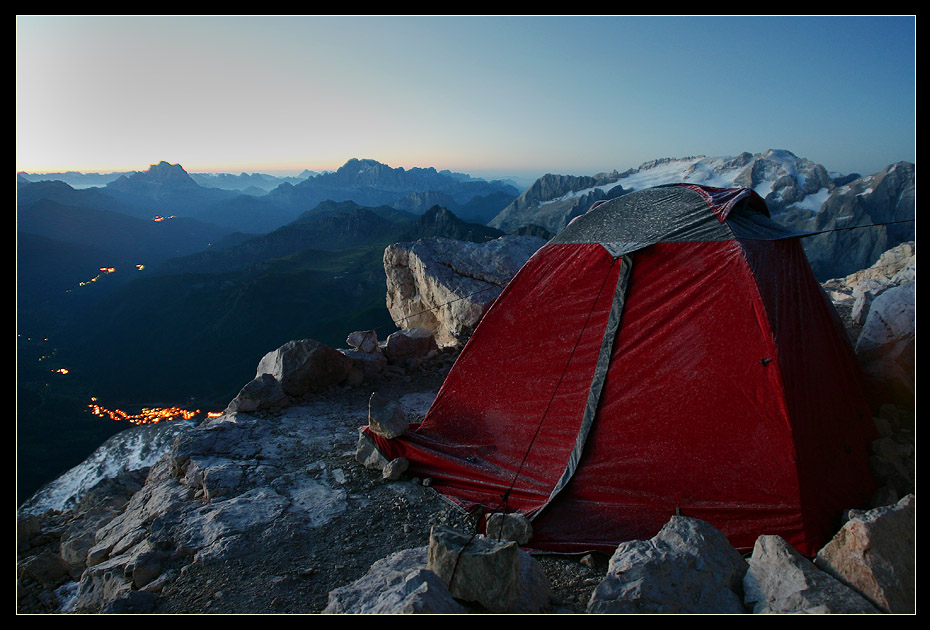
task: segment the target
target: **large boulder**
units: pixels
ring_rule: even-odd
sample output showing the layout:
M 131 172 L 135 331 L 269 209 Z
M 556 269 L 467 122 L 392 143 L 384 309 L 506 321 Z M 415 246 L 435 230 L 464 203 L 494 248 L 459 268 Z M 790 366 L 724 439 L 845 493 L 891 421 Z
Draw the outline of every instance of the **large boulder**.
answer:
M 515 541 L 520 545 L 524 545 L 532 539 L 533 529 L 530 521 L 520 513 L 501 513 L 497 512 L 487 515 L 485 523 L 486 534 L 490 539 Z
M 425 238 L 415 242 L 397 243 L 386 248 L 383 257 L 387 284 L 386 303 L 393 319 L 402 328 L 423 328 L 433 332 L 440 347 L 461 345 L 469 337 L 488 307 L 533 253 L 546 243 L 543 239 L 533 236 L 506 236 L 484 243 L 474 243 L 437 237 Z
M 353 385 L 363 382 L 375 380 L 388 364 L 388 360 L 379 348 L 372 352 L 365 352 L 358 350 L 343 350 L 342 353 L 350 359 L 352 363 L 352 368 L 346 382 L 358 381 Z
M 352 360 L 342 353 L 315 340 L 305 339 L 290 341 L 273 351 L 266 354 L 259 363 L 256 373 L 256 379 L 268 373 L 279 382 L 284 393 L 290 396 L 299 397 L 306 394 L 324 391 L 344 380 L 352 368 Z
M 402 407 L 399 402 L 374 391 L 369 400 L 369 428 L 377 434 L 388 439 L 392 439 L 401 435 L 407 431 L 409 425 Z
M 876 296 L 888 289 L 916 279 L 916 250 L 914 240 L 900 244 L 884 252 L 874 264 L 844 277 L 831 279 L 823 283 L 824 289 L 836 305 L 852 308 L 854 315 L 854 322 L 860 326 L 864 324 L 868 313 L 868 306 Z
M 437 343 L 432 331 L 421 328 L 410 328 L 396 331 L 387 337 L 383 351 L 389 363 L 397 365 L 403 365 L 410 359 L 416 360 L 427 356 L 433 351 L 438 350 Z
M 861 334 L 856 345 L 856 353 L 867 377 L 871 380 L 880 400 L 886 400 L 909 406 L 914 405 L 916 345 L 915 329 L 916 315 L 916 281 L 885 290 L 873 300 Z
M 619 544 L 611 558 L 606 576 L 593 593 L 588 605 L 588 613 L 629 614 L 649 613 L 670 614 L 713 614 L 745 612 L 742 600 L 742 581 L 748 565 L 720 531 L 704 521 L 687 517 L 673 516 L 657 535 L 649 540 L 634 540 Z
M 456 599 L 478 605 L 493 613 L 538 613 L 549 603 L 550 589 L 548 579 L 539 564 L 514 541 L 496 541 L 479 534 L 470 535 L 447 527 L 433 527 L 430 534 L 427 568 L 438 576 Z
M 913 407 L 915 386 L 916 258 L 916 247 L 912 240 L 885 251 L 874 265 L 844 277 L 828 280 L 822 286 L 837 308 L 851 334 L 851 340 L 868 382 L 871 397 L 876 406 L 884 402 L 891 402 L 906 407 Z
M 893 613 L 913 613 L 916 608 L 916 544 L 915 539 L 916 517 L 915 496 L 911 493 L 896 504 L 866 511 L 851 510 L 849 519 L 833 539 L 816 555 L 815 565 L 855 589 L 883 611 Z
M 289 397 L 285 395 L 280 382 L 269 373 L 262 373 L 244 386 L 233 400 L 228 405 L 225 412 L 230 413 L 239 411 L 247 413 L 267 409 L 279 409 L 287 406 L 291 403 Z
M 366 427 L 359 427 L 356 449 L 356 460 L 368 469 L 383 471 L 390 463 L 390 462 L 364 430 Z
M 436 574 L 426 569 L 427 547 L 399 551 L 373 564 L 366 575 L 354 582 L 329 592 L 325 614 L 460 614 L 468 611 L 452 597 L 446 586 Z
M 364 330 L 362 331 L 354 331 L 347 336 L 346 342 L 355 350 L 364 353 L 370 353 L 375 352 L 378 348 L 378 340 L 376 330 Z
M 880 613 L 877 609 L 857 592 L 814 566 L 812 562 L 797 552 L 779 535 L 762 535 L 756 541 L 743 582 L 745 602 L 755 614 L 768 613 L 847 614 Z

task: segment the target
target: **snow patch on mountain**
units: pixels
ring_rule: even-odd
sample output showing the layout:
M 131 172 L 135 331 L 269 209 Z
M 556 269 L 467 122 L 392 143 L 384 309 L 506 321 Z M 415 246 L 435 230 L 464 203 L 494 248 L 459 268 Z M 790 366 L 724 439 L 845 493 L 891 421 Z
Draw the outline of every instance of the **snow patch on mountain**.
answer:
M 754 155 L 745 152 L 735 157 L 718 157 L 698 156 L 683 158 L 669 158 L 651 161 L 623 174 L 617 183 L 627 190 L 636 190 L 671 183 L 690 183 L 722 188 L 739 187 L 750 187 L 769 203 L 774 213 L 792 207 L 818 212 L 835 187 L 833 179 L 823 167 L 806 159 L 798 157 L 789 151 L 777 149 Z
M 744 167 L 733 165 L 733 158 L 697 156 L 678 159 L 666 159 L 647 162 L 634 171 L 625 173 L 618 182 L 625 190 L 638 190 L 671 183 L 690 183 L 723 188 L 734 186 L 735 180 Z
M 571 191 L 559 197 L 552 199 L 538 202 L 538 206 L 542 206 L 564 202 L 585 197 L 595 191 L 600 191 L 606 194 L 615 187 L 619 185 L 619 181 L 607 184 L 599 185 L 575 191 Z
M 823 203 L 829 198 L 831 191 L 824 186 L 815 193 L 806 195 L 801 202 L 794 204 L 797 207 L 815 212 L 819 212 L 823 206 Z
M 48 510 L 64 510 L 73 508 L 88 491 L 104 479 L 112 479 L 128 472 L 148 468 L 158 461 L 171 445 L 178 434 L 195 426 L 193 422 L 178 420 L 152 425 L 132 427 L 111 437 L 99 447 L 85 460 L 39 490 L 19 509 L 22 514 L 40 514 Z

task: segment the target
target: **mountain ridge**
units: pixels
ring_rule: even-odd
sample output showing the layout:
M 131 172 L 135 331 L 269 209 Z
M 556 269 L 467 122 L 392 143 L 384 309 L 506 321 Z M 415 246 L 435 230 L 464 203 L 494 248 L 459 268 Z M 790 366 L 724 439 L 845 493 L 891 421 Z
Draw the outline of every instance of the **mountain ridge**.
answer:
M 915 219 L 915 171 L 912 163 L 898 162 L 873 175 L 831 173 L 823 166 L 784 149 L 771 149 L 759 154 L 741 153 L 735 156 L 710 157 L 702 155 L 679 158 L 661 158 L 645 162 L 639 167 L 590 178 L 546 174 L 490 221 L 490 225 L 509 233 L 533 223 L 555 234 L 575 217 L 587 211 L 593 203 L 647 187 L 676 183 L 691 183 L 723 188 L 748 186 L 764 198 L 774 220 L 801 233 L 852 226 L 870 226 L 863 234 L 840 237 L 813 237 L 805 240 L 805 249 L 819 280 L 843 276 L 874 263 L 883 250 L 915 237 L 914 225 L 882 226 L 889 216 L 905 221 Z M 875 192 L 868 182 L 885 180 L 880 173 L 896 171 L 900 176 L 889 179 L 896 185 L 893 191 Z M 854 216 L 856 220 L 842 224 L 841 217 Z M 851 195 L 846 192 L 852 189 L 859 191 Z

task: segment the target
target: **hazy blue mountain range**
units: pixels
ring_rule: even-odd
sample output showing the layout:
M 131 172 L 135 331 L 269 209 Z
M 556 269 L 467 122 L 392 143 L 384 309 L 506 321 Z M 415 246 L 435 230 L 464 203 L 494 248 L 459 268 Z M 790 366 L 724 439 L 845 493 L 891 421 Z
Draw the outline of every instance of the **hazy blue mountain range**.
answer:
M 53 200 L 43 199 L 18 208 L 18 231 L 35 234 L 62 241 L 105 248 L 121 258 L 136 263 L 156 265 L 170 258 L 200 250 L 227 233 L 215 226 L 180 217 L 162 221 L 138 218 L 112 210 L 98 210 L 90 208 L 63 204 Z
M 453 195 L 442 192 L 431 191 L 410 193 L 403 198 L 393 203 L 393 207 L 402 210 L 406 210 L 416 214 L 422 213 L 426 209 L 439 205 L 448 209 L 465 221 L 476 223 L 486 224 L 514 199 L 513 192 L 509 190 L 494 192 L 473 197 L 465 203 L 459 203 Z
M 321 173 L 306 169 L 297 176 L 277 176 L 261 173 L 248 173 L 243 172 L 237 175 L 226 173 L 190 173 L 191 178 L 201 186 L 237 191 L 247 194 L 257 196 L 263 195 L 272 190 L 283 183 L 296 184 Z
M 257 172 L 249 173 L 242 172 L 238 174 L 206 172 L 202 173 L 192 172 L 188 174 L 201 186 L 242 192 L 248 194 L 264 194 L 284 182 L 294 184 L 311 177 L 318 176 L 319 172 L 304 169 L 300 174 L 293 176 L 281 176 Z M 16 174 L 19 182 L 28 183 L 44 181 L 58 181 L 63 182 L 76 189 L 105 186 L 125 175 L 131 175 L 133 171 L 105 173 L 86 173 L 71 171 L 72 172 L 35 173 L 21 172 Z
M 159 216 L 183 216 L 232 227 L 221 221 L 212 221 L 209 209 L 221 203 L 241 196 L 239 192 L 205 187 L 198 185 L 178 163 L 173 165 L 163 161 L 151 166 L 149 170 L 121 176 L 102 189 L 104 193 L 124 203 L 128 206 L 139 208 L 144 217 Z
M 134 217 L 152 218 L 151 214 L 144 213 L 141 208 L 119 201 L 99 188 L 76 189 L 62 181 L 45 180 L 34 182 L 19 180 L 17 186 L 17 208 L 20 209 L 32 203 L 43 200 L 53 201 L 65 205 L 80 207 L 100 211 L 111 211 Z
M 286 212 L 289 208 L 293 215 L 291 219 L 325 201 L 352 201 L 364 206 L 390 205 L 419 214 L 439 202 L 454 211 L 462 207 L 468 208 L 463 216 L 492 216 L 519 194 L 518 189 L 502 181 L 467 180 L 429 168 L 393 168 L 373 160 L 352 159 L 334 172 L 326 173 L 292 186 L 283 184 L 262 198 Z M 438 194 L 418 203 L 415 194 Z M 491 196 L 490 203 L 479 200 Z M 468 203 L 474 203 L 474 208 L 468 207 Z
M 17 214 L 17 307 L 19 332 L 45 336 L 49 323 L 69 318 L 73 313 L 116 288 L 156 268 L 166 260 L 200 251 L 225 236 L 221 229 L 191 219 L 177 218 L 157 222 L 122 213 L 115 209 L 93 209 L 98 200 L 101 207 L 120 208 L 112 199 L 90 190 L 76 191 L 65 185 L 29 184 L 24 190 L 30 193 L 20 196 Z M 59 197 L 82 205 L 71 205 L 43 197 L 31 201 L 33 188 L 52 189 L 63 194 Z
M 385 337 L 396 329 L 385 307 L 384 247 L 394 241 L 434 235 L 482 241 L 503 234 L 494 228 L 465 222 L 438 205 L 418 215 L 385 205 L 366 207 L 351 201 L 327 201 L 306 210 L 288 224 L 264 234 L 231 233 L 205 222 L 178 217 L 159 221 L 137 218 L 138 198 L 177 200 L 185 189 L 197 196 L 204 190 L 178 169 L 165 169 L 152 179 L 128 177 L 116 187 L 138 193 L 136 203 L 109 188 L 76 190 L 62 183 L 23 183 L 18 196 L 18 331 L 29 331 L 18 340 L 19 487 L 22 498 L 65 469 L 82 460 L 107 437 L 120 428 L 115 422 L 89 417 L 86 406 L 93 395 L 110 408 L 131 409 L 187 404 L 207 409 L 224 406 L 253 375 L 255 364 L 266 352 L 292 339 L 310 337 L 334 346 L 344 345 L 346 330 L 377 328 Z M 116 266 L 116 273 L 99 273 L 103 266 Z M 128 264 L 144 259 L 144 271 Z M 54 372 L 61 367 L 69 369 L 66 376 Z
M 351 201 L 339 202 L 327 201 L 300 216 L 297 220 L 267 234 L 255 236 L 225 247 L 216 247 L 169 261 L 161 267 L 160 273 L 171 274 L 184 272 L 215 273 L 240 269 L 265 260 L 285 257 L 307 249 L 326 251 L 373 246 L 382 249 L 393 242 L 410 241 L 429 236 L 437 236 L 477 242 L 502 236 L 503 232 L 489 227 L 463 221 L 446 209 L 437 205 L 419 216 L 387 206 L 365 207 Z
M 482 242 L 503 235 L 491 227 L 466 223 L 438 206 L 417 217 L 385 207 L 367 208 L 348 202 L 330 203 L 282 228 L 221 249 L 211 249 L 169 261 L 153 272 L 142 275 L 71 317 L 61 333 L 63 352 L 69 354 L 109 394 L 134 392 L 139 397 L 231 397 L 263 353 L 293 338 L 309 336 L 335 345 L 343 344 L 346 327 L 354 320 L 362 327 L 391 325 L 385 305 L 385 282 L 382 260 L 383 250 L 389 243 L 435 236 Z M 197 367 L 201 360 L 221 359 L 222 366 L 210 371 Z
M 76 171 L 68 172 L 37 173 L 17 172 L 17 183 L 32 183 L 44 181 L 58 181 L 63 182 L 74 188 L 102 187 L 124 175 L 128 175 L 132 171 L 122 172 L 100 173 L 84 173 Z
M 123 212 L 142 218 L 156 216 L 182 216 L 217 225 L 231 232 L 264 233 L 291 222 L 304 212 L 325 201 L 352 201 L 367 206 L 391 205 L 418 214 L 439 203 L 469 219 L 484 222 L 496 214 L 520 193 L 508 182 L 483 180 L 463 174 L 429 168 L 393 168 L 373 160 L 352 159 L 335 171 L 295 178 L 274 178 L 260 174 L 229 176 L 190 175 L 181 165 L 162 162 L 152 165 L 148 170 L 119 175 L 101 187 L 81 190 L 111 199 L 93 207 L 118 204 Z M 20 186 L 33 177 L 20 172 L 18 180 Z

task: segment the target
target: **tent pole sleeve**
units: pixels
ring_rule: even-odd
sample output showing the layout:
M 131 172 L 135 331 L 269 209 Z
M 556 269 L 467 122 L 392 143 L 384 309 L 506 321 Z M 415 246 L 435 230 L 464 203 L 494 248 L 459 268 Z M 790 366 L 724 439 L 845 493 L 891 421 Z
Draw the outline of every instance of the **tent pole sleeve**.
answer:
M 535 512 L 531 518 L 538 516 L 545 508 L 568 483 L 578 466 L 588 434 L 595 418 L 602 390 L 607 373 L 624 306 L 628 282 L 632 268 L 632 255 L 626 254 L 620 258 L 621 267 L 607 323 L 604 333 L 581 424 L 577 434 L 575 444 L 568 459 L 565 470 L 543 506 Z

